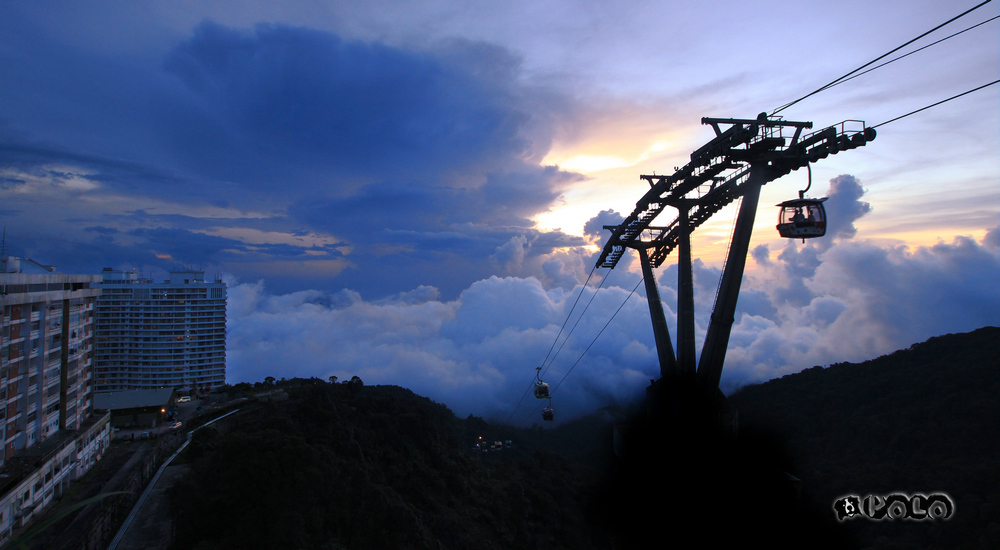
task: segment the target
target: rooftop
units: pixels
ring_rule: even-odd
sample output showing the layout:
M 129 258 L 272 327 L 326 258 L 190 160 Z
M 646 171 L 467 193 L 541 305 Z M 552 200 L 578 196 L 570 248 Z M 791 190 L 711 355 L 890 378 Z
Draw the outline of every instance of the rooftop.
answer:
M 165 405 L 170 399 L 175 390 L 171 387 L 151 390 L 131 390 L 112 392 L 100 392 L 94 394 L 94 409 L 107 410 L 118 410 L 151 407 L 159 407 Z

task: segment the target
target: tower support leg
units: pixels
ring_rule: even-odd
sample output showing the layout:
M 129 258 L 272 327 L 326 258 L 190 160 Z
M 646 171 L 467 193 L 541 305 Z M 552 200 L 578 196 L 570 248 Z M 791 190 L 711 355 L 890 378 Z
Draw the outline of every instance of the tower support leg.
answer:
M 733 323 L 740 288 L 761 188 L 768 180 L 763 167 L 752 166 L 748 180 L 743 184 L 746 188 L 738 216 L 714 308 L 711 317 L 697 371 L 698 377 L 703 385 L 714 388 L 718 387 Z
M 682 230 L 679 236 L 679 249 L 678 280 L 677 355 L 679 371 L 683 376 L 694 375 L 696 368 L 695 317 L 693 295 L 693 283 L 690 238 L 690 228 L 688 222 L 688 208 L 683 208 L 679 211 Z
M 638 248 L 650 313 L 652 321 L 654 336 L 660 367 L 660 378 L 674 376 L 677 372 L 677 364 L 660 297 L 647 252 L 644 248 Z

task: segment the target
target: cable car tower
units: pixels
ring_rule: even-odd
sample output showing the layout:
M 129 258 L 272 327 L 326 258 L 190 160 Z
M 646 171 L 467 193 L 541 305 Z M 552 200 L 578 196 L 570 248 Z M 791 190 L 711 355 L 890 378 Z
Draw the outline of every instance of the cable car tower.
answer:
M 596 263 L 597 267 L 614 268 L 628 248 L 635 249 L 639 253 L 660 367 L 660 381 L 655 382 L 648 392 L 658 396 L 656 386 L 663 381 L 687 381 L 702 390 L 721 395 L 718 389 L 731 330 L 761 188 L 767 183 L 828 156 L 864 145 L 875 138 L 877 132 L 862 121 L 849 120 L 806 135 L 802 131 L 812 129 L 812 122 L 795 122 L 762 113 L 755 119 L 702 118 L 702 124 L 711 125 L 717 136 L 690 155 L 691 161 L 671 175 L 641 175 L 651 188 L 637 203 L 635 210 L 618 226 L 603 226 L 612 232 Z M 741 198 L 741 203 L 701 354 L 696 363 L 695 330 L 690 234 L 723 207 Z M 678 269 L 677 350 L 675 355 L 652 269 L 660 266 L 674 248 L 679 248 Z M 677 217 L 667 225 L 652 225 L 667 206 L 677 209 Z M 807 231 L 790 231 L 785 237 L 802 238 Z M 822 200 L 804 199 L 809 205 L 821 205 Z

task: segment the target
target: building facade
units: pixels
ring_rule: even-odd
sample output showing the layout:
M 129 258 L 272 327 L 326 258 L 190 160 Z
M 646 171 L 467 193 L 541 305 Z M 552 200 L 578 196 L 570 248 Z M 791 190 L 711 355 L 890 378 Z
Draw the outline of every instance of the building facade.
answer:
M 12 531 L 30 521 L 36 513 L 64 492 L 72 481 L 85 473 L 103 455 L 110 442 L 110 413 L 93 414 L 94 308 L 100 290 L 95 288 L 100 276 L 59 274 L 54 267 L 43 265 L 26 258 L 9 257 L 0 250 L 0 411 L 0 439 L 5 447 L 0 454 L 0 546 L 7 541 Z
M 98 286 L 102 292 L 96 306 L 96 333 L 98 350 L 95 363 L 96 388 L 98 392 L 172 387 L 180 391 L 205 390 L 225 384 L 226 350 L 226 284 L 220 280 L 207 282 L 202 271 L 171 271 L 168 281 L 157 283 L 133 273 L 104 269 Z
M 6 405 L 0 412 L 0 432 L 4 446 L 3 459 L 9 458 L 17 450 L 29 448 L 59 430 L 77 430 L 91 411 L 94 345 L 94 311 L 99 289 L 95 288 L 99 276 L 23 272 L 25 266 L 38 264 L 29 260 L 8 258 L 0 268 L 22 270 L 18 272 L 0 272 L 0 301 L 3 307 L 2 330 L 2 347 L 0 351 L 0 401 Z

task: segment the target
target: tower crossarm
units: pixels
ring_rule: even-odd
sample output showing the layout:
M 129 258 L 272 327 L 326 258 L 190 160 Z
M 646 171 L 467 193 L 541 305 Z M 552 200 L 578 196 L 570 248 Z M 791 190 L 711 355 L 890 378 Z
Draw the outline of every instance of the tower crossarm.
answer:
M 691 161 L 670 175 L 641 175 L 650 188 L 637 203 L 635 209 L 618 226 L 606 226 L 612 233 L 596 262 L 597 267 L 614 268 L 628 247 L 649 249 L 649 262 L 657 268 L 677 245 L 680 232 L 693 230 L 714 214 L 741 196 L 752 165 L 768 171 L 767 181 L 771 181 L 808 164 L 836 153 L 861 146 L 875 137 L 875 129 L 866 127 L 863 121 L 849 120 L 803 136 L 803 130 L 812 128 L 812 122 L 785 121 L 762 113 L 757 119 L 702 118 L 702 123 L 712 126 L 717 136 L 691 154 Z M 655 228 L 650 226 L 667 205 L 689 209 L 687 229 L 681 228 L 677 218 L 665 227 Z M 642 235 L 651 233 L 653 238 L 643 241 Z M 730 125 L 724 131 L 719 125 Z

